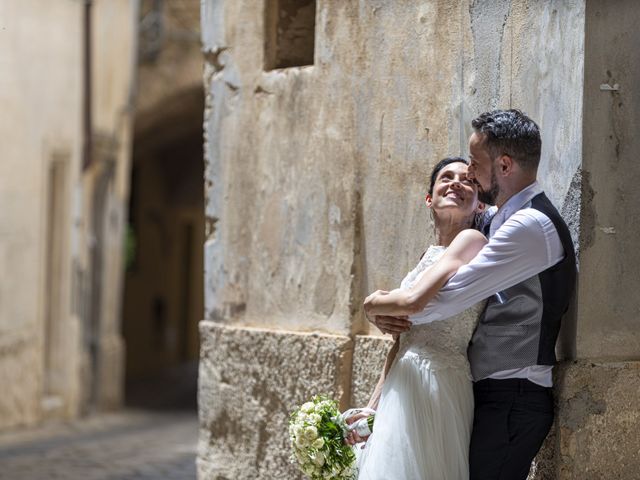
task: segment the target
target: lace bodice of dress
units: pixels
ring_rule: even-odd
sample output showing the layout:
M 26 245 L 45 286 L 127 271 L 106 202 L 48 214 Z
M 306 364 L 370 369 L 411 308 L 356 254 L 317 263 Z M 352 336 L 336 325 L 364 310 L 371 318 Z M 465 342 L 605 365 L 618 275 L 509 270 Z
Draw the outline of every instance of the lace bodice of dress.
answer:
M 408 355 L 417 356 L 431 362 L 433 368 L 463 368 L 468 370 L 466 351 L 484 303 L 484 301 L 452 317 L 425 324 L 413 326 L 408 332 L 401 334 L 398 358 Z M 411 288 L 420 278 L 423 272 L 431 265 L 436 262 L 445 250 L 443 246 L 431 246 L 415 268 L 409 272 L 402 282 L 400 288 L 405 289 Z

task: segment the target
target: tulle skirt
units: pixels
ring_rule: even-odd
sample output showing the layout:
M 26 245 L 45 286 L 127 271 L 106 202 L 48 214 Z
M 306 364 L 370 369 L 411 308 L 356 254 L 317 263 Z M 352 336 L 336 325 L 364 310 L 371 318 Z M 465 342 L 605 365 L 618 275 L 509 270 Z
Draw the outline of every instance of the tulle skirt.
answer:
M 373 428 L 373 433 L 362 449 L 362 444 L 354 446 L 358 460 L 358 480 L 467 480 L 469 475 L 468 468 L 468 451 L 473 418 L 473 392 L 467 364 L 465 369 L 458 365 L 443 365 L 410 351 L 395 361 L 384 383 Z

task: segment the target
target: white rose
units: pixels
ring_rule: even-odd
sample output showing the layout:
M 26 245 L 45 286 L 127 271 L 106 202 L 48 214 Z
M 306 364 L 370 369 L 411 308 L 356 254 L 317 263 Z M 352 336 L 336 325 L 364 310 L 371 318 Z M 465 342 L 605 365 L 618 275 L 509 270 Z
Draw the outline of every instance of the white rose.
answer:
M 321 422 L 322 418 L 319 414 L 313 413 L 311 414 L 310 414 L 308 418 L 311 423 L 318 424 Z
M 304 432 L 305 439 L 311 442 L 315 441 L 318 437 L 317 428 L 313 426 L 309 426 L 305 428 L 305 434 Z
M 322 437 L 318 437 L 312 444 L 312 446 L 317 449 L 321 449 L 324 446 L 325 442 L 323 438 Z
M 315 467 L 314 465 L 309 463 L 302 466 L 302 468 L 303 472 L 309 476 L 312 476 L 315 472 Z
M 313 411 L 314 410 L 314 406 L 313 402 L 307 402 L 303 404 L 300 409 L 302 412 L 309 413 Z
M 325 457 L 323 453 L 321 452 L 317 452 L 314 456 L 313 461 L 314 459 L 315 464 L 320 467 L 325 464 Z

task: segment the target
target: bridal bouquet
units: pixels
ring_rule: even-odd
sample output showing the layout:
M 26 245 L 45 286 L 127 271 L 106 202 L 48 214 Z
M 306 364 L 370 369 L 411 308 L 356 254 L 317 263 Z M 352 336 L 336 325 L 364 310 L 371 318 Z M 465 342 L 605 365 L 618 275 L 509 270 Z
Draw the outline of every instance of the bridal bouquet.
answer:
M 346 423 L 345 419 L 351 411 L 340 414 L 336 402 L 322 395 L 316 395 L 312 399 L 293 411 L 291 415 L 289 426 L 289 432 L 293 453 L 291 458 L 293 463 L 297 461 L 300 470 L 313 480 L 329 479 L 346 480 L 356 479 L 355 454 L 350 446 L 344 443 L 344 437 L 350 428 Z M 372 424 L 373 416 L 366 419 L 369 429 Z

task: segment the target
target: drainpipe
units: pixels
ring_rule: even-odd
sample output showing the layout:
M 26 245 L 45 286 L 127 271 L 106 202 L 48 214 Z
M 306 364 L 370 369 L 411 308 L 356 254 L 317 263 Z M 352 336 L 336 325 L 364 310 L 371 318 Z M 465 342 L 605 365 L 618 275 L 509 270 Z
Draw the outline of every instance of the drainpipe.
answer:
M 84 48 L 83 57 L 83 134 L 83 151 L 82 166 L 85 172 L 92 162 L 92 131 L 93 127 L 92 122 L 92 56 L 91 54 L 92 40 L 91 16 L 93 0 L 84 0 L 84 13 L 83 44 Z

